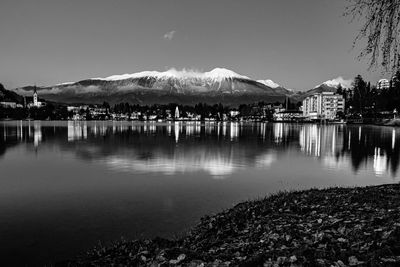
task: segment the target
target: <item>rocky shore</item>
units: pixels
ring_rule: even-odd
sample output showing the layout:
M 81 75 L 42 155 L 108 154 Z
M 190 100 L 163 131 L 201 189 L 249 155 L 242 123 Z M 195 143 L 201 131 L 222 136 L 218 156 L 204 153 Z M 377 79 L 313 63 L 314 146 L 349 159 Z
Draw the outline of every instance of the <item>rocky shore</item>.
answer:
M 400 184 L 393 184 L 358 188 L 333 188 L 320 190 L 314 189 L 304 191 L 279 193 L 260 200 L 241 203 L 230 209 L 213 216 L 203 218 L 186 236 L 178 240 L 167 240 L 159 238 L 151 240 L 120 241 L 109 247 L 96 247 L 84 256 L 66 264 L 70 266 L 400 266 Z

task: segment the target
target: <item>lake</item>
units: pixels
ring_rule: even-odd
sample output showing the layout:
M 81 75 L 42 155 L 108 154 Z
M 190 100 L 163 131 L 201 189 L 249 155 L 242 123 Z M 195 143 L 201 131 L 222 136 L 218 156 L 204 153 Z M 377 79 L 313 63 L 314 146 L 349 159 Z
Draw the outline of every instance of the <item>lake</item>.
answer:
M 400 128 L 370 126 L 267 123 L 227 123 L 173 122 L 169 123 L 139 122 L 85 122 L 5 121 L 0 123 L 0 258 L 3 265 L 41 265 L 71 258 L 100 243 L 106 245 L 115 240 L 161 236 L 170 238 L 182 235 L 198 222 L 202 216 L 215 213 L 248 199 L 256 199 L 281 190 L 306 189 L 314 187 L 373 185 L 399 182 Z

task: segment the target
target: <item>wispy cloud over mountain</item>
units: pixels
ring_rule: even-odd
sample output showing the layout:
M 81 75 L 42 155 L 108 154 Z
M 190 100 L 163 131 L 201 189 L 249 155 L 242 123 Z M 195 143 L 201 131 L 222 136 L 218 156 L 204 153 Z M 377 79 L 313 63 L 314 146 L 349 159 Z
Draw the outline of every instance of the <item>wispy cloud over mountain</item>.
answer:
M 340 76 L 336 78 L 335 79 L 329 80 L 321 84 L 316 86 L 317 87 L 323 84 L 324 84 L 331 87 L 338 87 L 339 83 L 342 87 L 347 88 L 351 88 L 353 80 L 349 79 L 344 79 L 344 78 Z
M 176 32 L 177 31 L 173 30 L 164 34 L 163 38 L 167 40 L 171 40 L 173 39 Z

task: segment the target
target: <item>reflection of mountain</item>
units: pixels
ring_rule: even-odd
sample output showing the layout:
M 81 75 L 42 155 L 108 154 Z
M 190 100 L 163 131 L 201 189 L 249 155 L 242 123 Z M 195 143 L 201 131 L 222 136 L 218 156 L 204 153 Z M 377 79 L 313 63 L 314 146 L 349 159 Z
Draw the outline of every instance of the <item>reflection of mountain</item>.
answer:
M 176 122 L 162 125 L 151 124 L 131 125 L 114 123 L 104 131 L 102 125 L 91 126 L 83 125 L 69 126 L 70 130 L 68 134 L 69 139 L 80 139 L 82 132 L 88 131 L 88 138 L 83 142 L 77 142 L 74 148 L 80 157 L 87 159 L 95 160 L 115 170 L 131 172 L 138 172 L 173 174 L 200 171 L 206 172 L 213 176 L 221 176 L 230 174 L 248 165 L 269 166 L 270 162 L 256 158 L 267 157 L 274 159 L 273 152 L 269 152 L 268 148 L 258 148 L 256 139 L 246 139 L 238 140 L 240 132 L 256 131 L 257 130 L 241 126 L 237 123 L 212 123 L 208 124 L 192 123 L 180 123 Z M 97 138 L 92 138 L 97 133 Z M 87 127 L 87 131 L 81 129 Z
M 373 169 L 376 175 L 385 175 L 390 170 L 393 176 L 396 175 L 399 163 L 400 143 L 396 135 L 396 129 L 365 126 L 324 125 L 306 124 L 259 124 L 180 122 L 160 124 L 152 123 L 102 122 L 3 122 L 0 138 L 0 148 L 3 155 L 9 147 L 25 143 L 40 152 L 40 147 L 48 145 L 58 146 L 62 151 L 75 153 L 79 158 L 105 165 L 114 170 L 129 172 L 139 172 L 172 174 L 204 171 L 213 176 L 224 176 L 249 166 L 267 168 L 280 159 L 279 154 L 298 150 L 308 156 L 319 158 L 324 166 L 331 168 L 347 168 L 351 165 L 356 172 L 363 166 Z

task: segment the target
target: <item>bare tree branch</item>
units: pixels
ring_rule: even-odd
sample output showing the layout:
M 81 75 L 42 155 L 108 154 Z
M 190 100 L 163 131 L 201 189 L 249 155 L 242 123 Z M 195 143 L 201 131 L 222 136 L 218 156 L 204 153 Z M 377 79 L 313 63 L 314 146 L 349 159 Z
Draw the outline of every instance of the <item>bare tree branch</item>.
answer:
M 375 67 L 381 65 L 386 71 L 390 70 L 394 71 L 400 67 L 400 10 L 400 0 L 348 0 L 349 3 L 346 9 L 345 16 L 351 17 L 353 22 L 357 18 L 365 21 L 353 44 L 353 47 L 362 40 L 366 40 L 366 44 L 359 54 L 359 58 L 370 57 L 370 64 L 369 68 Z

